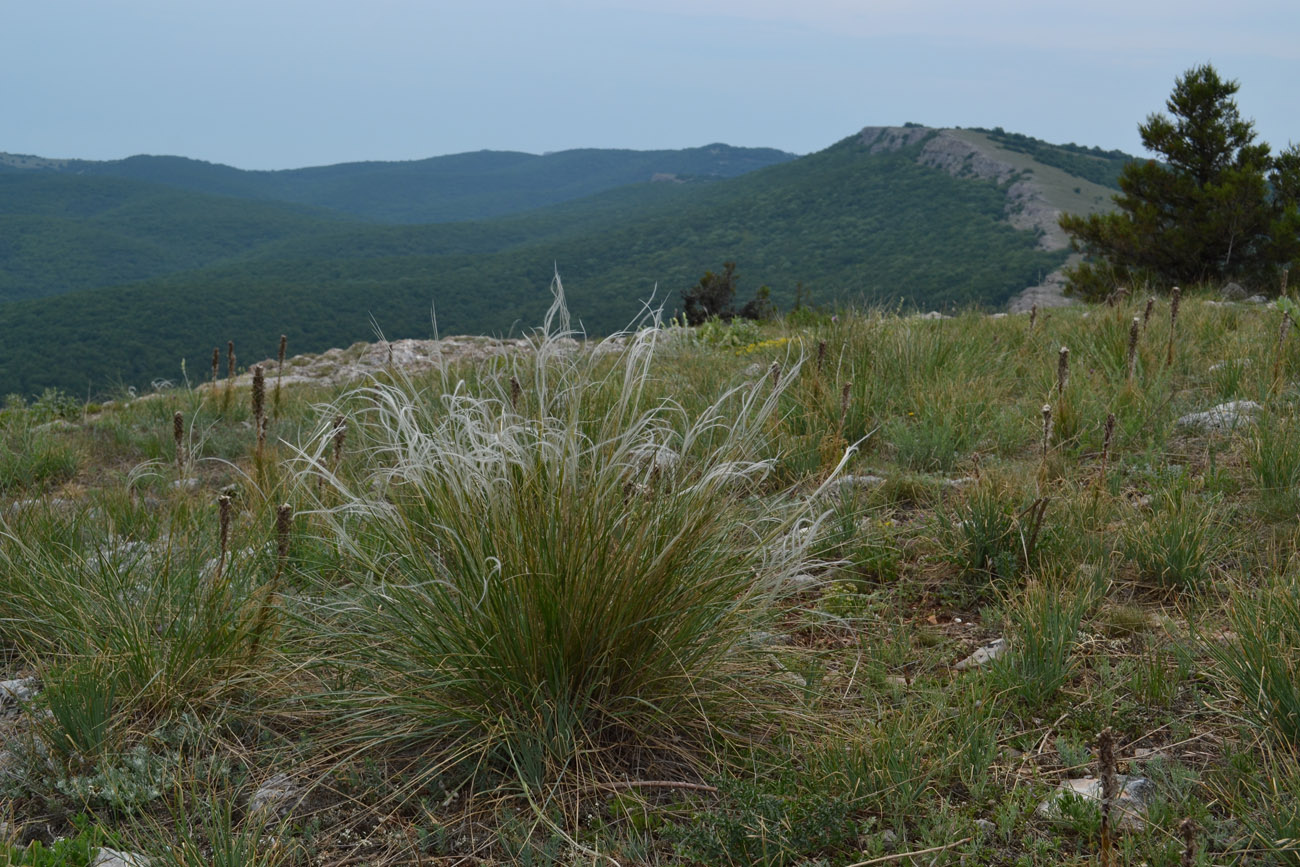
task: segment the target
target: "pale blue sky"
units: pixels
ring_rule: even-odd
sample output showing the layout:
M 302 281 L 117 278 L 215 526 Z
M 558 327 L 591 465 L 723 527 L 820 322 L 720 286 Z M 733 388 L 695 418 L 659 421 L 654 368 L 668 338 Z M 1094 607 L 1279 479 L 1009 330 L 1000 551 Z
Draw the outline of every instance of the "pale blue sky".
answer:
M 482 0 L 473 3 L 416 0 L 4 0 L 0 4 L 0 150 L 57 157 L 116 158 L 138 153 L 177 154 L 249 168 L 281 168 L 369 159 L 408 159 L 487 148 L 538 152 L 578 147 L 676 148 L 716 142 L 814 152 L 866 125 L 1000 126 L 1044 139 L 1141 151 L 1135 125 L 1163 104 L 1178 73 L 1206 60 L 1242 84 L 1239 107 L 1275 149 L 1300 138 L 1300 2 L 1293 0 L 1087 2 L 839 0 Z

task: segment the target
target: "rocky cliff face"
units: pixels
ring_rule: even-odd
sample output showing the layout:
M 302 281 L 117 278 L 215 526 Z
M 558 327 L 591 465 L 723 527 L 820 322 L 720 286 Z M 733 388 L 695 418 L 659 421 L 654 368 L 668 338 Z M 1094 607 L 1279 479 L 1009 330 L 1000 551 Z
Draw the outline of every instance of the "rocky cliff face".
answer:
M 1022 177 L 1016 166 L 999 156 L 997 148 L 984 146 L 963 136 L 959 130 L 918 127 L 866 127 L 859 134 L 860 141 L 874 153 L 897 151 L 924 141 L 917 163 L 948 172 L 952 176 L 991 180 L 1006 187 L 1005 219 L 1016 229 L 1039 233 L 1038 248 L 1045 250 L 1063 250 L 1069 246 L 1069 237 L 1059 228 L 1058 221 L 1062 211 L 1050 201 L 1044 189 L 1032 177 Z M 1074 302 L 1063 293 L 1065 281 L 1061 268 L 1044 277 L 1040 284 L 1026 289 L 1009 304 L 1011 312 L 1021 312 L 1033 306 L 1063 306 Z

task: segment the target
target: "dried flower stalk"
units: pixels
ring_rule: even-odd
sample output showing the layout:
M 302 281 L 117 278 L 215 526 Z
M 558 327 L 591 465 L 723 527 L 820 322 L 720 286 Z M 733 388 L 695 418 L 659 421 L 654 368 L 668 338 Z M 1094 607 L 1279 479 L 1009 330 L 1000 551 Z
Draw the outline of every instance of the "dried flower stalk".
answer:
M 1099 769 L 1101 784 L 1101 849 L 1099 861 L 1102 867 L 1112 867 L 1114 860 L 1112 809 L 1119 792 L 1116 773 L 1115 740 L 1113 731 L 1108 727 L 1099 734 L 1097 746 Z
M 1196 860 L 1197 839 L 1199 830 L 1195 821 L 1189 817 L 1184 819 L 1179 826 L 1179 831 L 1184 843 L 1184 847 L 1181 862 L 1181 867 L 1194 867 Z
M 183 413 L 179 410 L 174 413 L 173 420 L 173 436 L 175 444 L 175 454 L 178 472 L 178 477 L 183 478 L 185 474 L 184 471 L 185 461 L 184 438 L 184 420 Z
M 1127 378 L 1130 383 L 1135 379 L 1136 372 L 1137 354 L 1140 321 L 1138 316 L 1134 316 L 1131 323 L 1129 335 L 1127 358 Z
M 279 341 L 277 357 L 277 374 L 273 406 L 273 414 L 277 419 L 279 415 L 281 394 L 281 383 L 287 347 L 287 335 L 281 333 Z
M 265 401 L 265 381 L 263 365 L 258 364 L 253 366 L 252 375 L 252 389 L 251 396 L 256 436 L 256 452 L 255 457 L 259 468 L 263 457 L 266 430 Z
M 1176 328 L 1181 299 L 1181 289 L 1175 286 L 1171 292 L 1170 325 L 1170 329 L 1166 363 L 1168 367 L 1173 365 L 1175 354 Z
M 232 505 L 231 496 L 224 494 L 218 497 L 219 517 L 219 542 L 220 550 L 216 574 L 217 581 L 221 580 L 229 546 Z

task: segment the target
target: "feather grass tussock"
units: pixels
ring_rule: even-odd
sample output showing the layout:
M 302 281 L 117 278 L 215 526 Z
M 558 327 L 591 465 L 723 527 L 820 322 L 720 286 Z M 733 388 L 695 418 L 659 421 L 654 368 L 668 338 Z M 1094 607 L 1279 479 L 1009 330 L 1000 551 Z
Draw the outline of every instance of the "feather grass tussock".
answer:
M 553 304 L 531 354 L 516 358 L 472 393 L 463 382 L 447 383 L 437 400 L 400 378 L 363 387 L 348 398 L 367 407 L 350 421 L 369 470 L 355 491 L 330 471 L 326 455 L 338 428 L 324 426 L 301 459 L 303 475 L 324 478 L 338 504 L 319 513 L 338 542 L 364 567 L 365 578 L 346 613 L 350 669 L 367 686 L 353 710 L 391 737 L 426 742 L 453 739 L 466 751 L 534 782 L 552 780 L 622 745 L 655 743 L 669 730 L 688 741 L 705 735 L 712 712 L 737 703 L 736 678 L 762 680 L 743 638 L 794 574 L 809 569 L 808 533 L 792 532 L 811 520 L 805 500 L 780 508 L 747 498 L 773 467 L 770 423 L 798 365 L 763 389 L 732 387 L 698 413 L 650 395 L 650 365 L 662 333 L 654 327 L 628 334 L 620 354 L 574 351 L 559 277 Z M 520 391 L 527 392 L 527 412 L 520 412 Z

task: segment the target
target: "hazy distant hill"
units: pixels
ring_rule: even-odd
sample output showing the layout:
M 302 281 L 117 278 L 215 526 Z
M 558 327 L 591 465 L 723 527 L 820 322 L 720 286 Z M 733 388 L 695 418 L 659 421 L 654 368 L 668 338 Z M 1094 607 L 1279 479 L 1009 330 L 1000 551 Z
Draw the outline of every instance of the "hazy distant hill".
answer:
M 279 240 L 326 234 L 347 218 L 326 211 L 289 204 L 246 200 L 195 193 L 158 184 L 114 178 L 13 171 L 0 174 L 0 302 L 133 282 L 174 272 L 200 268 Z
M 175 156 L 137 156 L 115 161 L 54 160 L 0 154 L 0 167 L 20 168 L 33 173 L 59 173 L 140 180 L 208 194 L 293 203 L 331 209 L 367 220 L 408 223 L 476 220 L 523 211 L 588 196 L 614 187 L 677 178 L 729 178 L 796 157 L 778 150 L 714 144 L 691 149 L 648 151 L 601 149 L 578 149 L 539 155 L 516 152 L 484 151 L 400 162 L 365 162 L 275 171 L 249 171 Z
M 294 230 L 210 264 L 136 283 L 0 305 L 0 391 L 33 392 L 52 385 L 83 394 L 117 383 L 137 384 L 179 375 L 182 358 L 191 372 L 205 369 L 212 347 L 234 338 L 244 359 L 268 357 L 282 331 L 298 353 L 372 338 L 371 316 L 390 338 L 430 336 L 434 305 L 442 333 L 503 333 L 538 323 L 553 267 L 560 268 L 575 316 L 591 333 L 605 333 L 629 323 L 655 288 L 671 310 L 681 289 L 726 260 L 738 261 L 744 294 L 769 283 L 778 302 L 787 304 L 799 282 L 821 303 L 844 300 L 936 308 L 973 304 L 996 308 L 1061 265 L 1068 253 L 1054 219 L 1061 209 L 1084 211 L 1108 208 L 1112 190 L 1058 167 L 1079 154 L 1039 142 L 1037 156 L 1003 147 L 992 132 L 872 127 L 816 154 L 711 183 L 646 183 L 613 189 L 587 198 L 487 221 L 405 226 L 332 222 L 319 214 L 295 213 Z M 1125 158 L 1084 154 L 1095 177 Z

